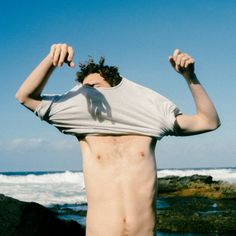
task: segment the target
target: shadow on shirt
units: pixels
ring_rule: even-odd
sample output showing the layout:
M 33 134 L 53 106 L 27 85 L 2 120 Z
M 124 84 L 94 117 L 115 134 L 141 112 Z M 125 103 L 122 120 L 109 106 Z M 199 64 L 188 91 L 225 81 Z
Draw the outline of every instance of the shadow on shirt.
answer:
M 96 120 L 100 122 L 104 122 L 106 120 L 110 120 L 113 124 L 112 118 L 112 114 L 111 107 L 108 102 L 104 95 L 98 90 L 95 88 L 86 85 L 79 88 L 78 90 L 74 91 L 70 91 L 60 98 L 58 102 L 62 102 L 68 100 L 73 97 L 76 96 L 82 95 L 86 98 L 87 102 L 87 109 L 94 121 L 95 120 Z

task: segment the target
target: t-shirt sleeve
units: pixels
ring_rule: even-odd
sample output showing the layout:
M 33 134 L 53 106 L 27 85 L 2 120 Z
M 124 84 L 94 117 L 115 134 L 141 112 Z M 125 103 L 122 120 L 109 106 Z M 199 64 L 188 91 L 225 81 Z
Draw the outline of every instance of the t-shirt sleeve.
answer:
M 164 135 L 173 135 L 178 136 L 178 131 L 179 133 L 178 127 L 176 122 L 176 118 L 177 116 L 182 114 L 182 113 L 178 107 L 171 101 L 167 99 L 166 98 L 163 102 L 162 107 L 163 116 L 164 120 Z
M 61 95 L 54 95 L 50 94 L 48 95 L 42 95 L 42 100 L 38 106 L 36 108 L 34 112 L 36 116 L 37 116 L 42 120 L 44 120 L 48 122 L 49 120 L 50 115 L 53 113 L 54 106 L 57 101 L 63 96 Z

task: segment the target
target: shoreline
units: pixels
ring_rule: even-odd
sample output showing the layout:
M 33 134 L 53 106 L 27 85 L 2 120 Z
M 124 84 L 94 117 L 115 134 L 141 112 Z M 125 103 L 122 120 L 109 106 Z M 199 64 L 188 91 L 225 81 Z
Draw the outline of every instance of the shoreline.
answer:
M 227 234 L 232 233 L 236 234 L 236 185 L 222 181 L 214 181 L 212 176 L 194 175 L 185 177 L 175 176 L 169 176 L 158 178 L 157 218 L 157 228 L 158 236 L 163 235 L 198 235 Z M 41 211 L 37 212 L 37 216 L 33 224 L 31 220 L 36 213 L 35 208 L 46 209 L 53 213 L 60 220 L 60 224 L 65 226 L 66 222 L 72 222 L 73 227 L 80 227 L 85 228 L 85 219 L 87 211 L 87 204 L 56 204 L 50 207 L 45 207 L 36 203 L 20 201 L 0 194 L 1 197 L 0 206 L 2 217 L 0 221 L 0 229 L 6 226 L 6 222 L 2 221 L 4 218 L 8 223 L 10 218 L 13 225 L 17 225 L 17 217 L 20 217 L 22 209 L 21 206 L 29 207 L 25 218 L 26 222 L 30 221 L 30 225 L 34 228 L 34 224 L 40 224 L 39 220 Z M 48 218 L 56 219 L 48 212 Z M 12 203 L 7 207 L 6 202 Z M 18 211 L 15 213 L 16 206 L 18 207 Z M 18 215 L 13 219 L 11 217 L 15 215 Z M 9 211 L 11 213 L 8 217 Z
M 21 175 L 23 173 L 27 174 L 31 174 L 40 173 L 38 174 L 47 173 L 55 173 L 72 172 L 83 172 L 83 170 L 74 170 L 70 169 L 60 170 L 44 170 L 40 169 L 42 170 L 0 170 L 0 174 L 7 174 L 12 175 L 13 173 L 17 173 Z M 236 167 L 229 166 L 213 167 L 209 166 L 197 167 L 193 166 L 195 167 L 169 167 L 157 168 L 157 171 L 168 170 L 212 170 L 229 169 L 236 169 Z

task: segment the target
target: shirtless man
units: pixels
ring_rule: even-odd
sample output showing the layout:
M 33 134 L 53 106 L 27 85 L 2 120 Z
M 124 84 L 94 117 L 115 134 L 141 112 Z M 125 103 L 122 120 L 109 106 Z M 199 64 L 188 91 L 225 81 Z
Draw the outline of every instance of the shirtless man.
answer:
M 40 95 L 54 69 L 66 63 L 72 68 L 76 66 L 73 60 L 73 48 L 65 44 L 53 44 L 49 53 L 27 78 L 16 93 L 17 100 L 41 118 L 52 124 L 64 133 L 75 135 L 80 143 L 83 159 L 83 168 L 88 204 L 86 236 L 155 236 L 156 217 L 155 219 L 156 185 L 157 178 L 154 151 L 157 141 L 165 135 L 192 135 L 214 130 L 219 127 L 220 123 L 216 110 L 213 104 L 194 73 L 194 60 L 188 55 L 177 49 L 169 59 L 170 63 L 176 71 L 184 77 L 192 93 L 196 108 L 196 115 L 184 115 L 167 99 L 144 87 L 124 79 L 117 86 L 111 87 L 102 73 L 88 73 L 79 86 L 62 96 L 49 98 Z M 83 111 L 86 106 L 87 114 L 78 120 L 74 118 L 81 114 L 76 109 Z M 154 111 L 158 111 L 156 120 Z M 139 123 L 143 118 L 145 123 Z M 113 125 L 117 130 L 112 130 Z M 157 130 L 152 132 L 152 127 Z M 124 89 L 127 85 L 129 89 Z M 154 101 L 158 101 L 155 106 Z M 101 116 L 102 111 L 105 115 Z

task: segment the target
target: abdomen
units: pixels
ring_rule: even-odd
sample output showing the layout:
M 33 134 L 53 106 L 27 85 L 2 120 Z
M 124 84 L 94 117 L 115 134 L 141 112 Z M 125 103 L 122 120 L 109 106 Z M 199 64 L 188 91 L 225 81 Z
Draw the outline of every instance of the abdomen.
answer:
M 151 145 L 153 140 L 149 137 L 135 136 L 123 138 L 121 141 L 112 139 L 110 143 L 107 139 L 103 143 L 101 139 L 95 140 L 89 144 L 90 146 L 83 158 L 85 181 L 88 203 L 87 225 L 91 235 L 96 231 L 94 235 L 99 236 L 97 230 L 100 230 L 102 236 L 111 235 L 123 236 L 127 235 L 144 236 L 153 235 L 153 231 L 155 223 L 155 207 L 156 185 L 156 169 L 154 151 Z M 108 229 L 115 230 L 111 234 Z M 97 145 L 99 148 L 94 148 L 90 148 Z

